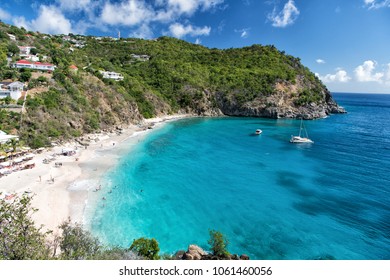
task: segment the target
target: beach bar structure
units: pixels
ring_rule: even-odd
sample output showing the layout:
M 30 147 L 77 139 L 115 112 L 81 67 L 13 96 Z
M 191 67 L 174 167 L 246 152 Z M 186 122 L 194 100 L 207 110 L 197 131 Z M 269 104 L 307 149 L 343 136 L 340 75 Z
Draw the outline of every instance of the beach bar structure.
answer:
M 0 130 L 0 144 L 4 144 L 8 142 L 12 139 L 14 139 L 18 140 L 20 138 L 17 136 L 13 135 L 9 135 L 4 132 Z

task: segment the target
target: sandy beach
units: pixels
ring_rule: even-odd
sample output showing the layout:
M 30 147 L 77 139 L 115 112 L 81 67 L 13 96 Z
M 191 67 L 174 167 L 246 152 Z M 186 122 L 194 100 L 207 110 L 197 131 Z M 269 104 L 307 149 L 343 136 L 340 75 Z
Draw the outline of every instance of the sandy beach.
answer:
M 144 120 L 141 125 L 132 125 L 115 132 L 84 135 L 83 138 L 88 140 L 89 145 L 85 147 L 74 141 L 47 149 L 40 153 L 36 153 L 32 161 L 36 164 L 34 168 L 15 172 L 0 178 L 0 193 L 7 194 L 15 193 L 20 195 L 26 192 L 33 196 L 32 205 L 39 210 L 32 216 L 36 223 L 56 232 L 60 224 L 70 218 L 72 222 L 84 223 L 85 210 L 89 200 L 99 192 L 99 189 L 104 190 L 104 186 L 101 186 L 100 181 L 103 175 L 116 164 L 121 155 L 121 151 L 128 150 L 130 145 L 134 145 L 149 132 L 168 121 L 188 117 L 188 115 L 173 115 Z M 66 149 L 75 151 L 75 155 L 67 156 L 60 154 Z M 48 163 L 42 162 L 48 158 L 53 159 Z

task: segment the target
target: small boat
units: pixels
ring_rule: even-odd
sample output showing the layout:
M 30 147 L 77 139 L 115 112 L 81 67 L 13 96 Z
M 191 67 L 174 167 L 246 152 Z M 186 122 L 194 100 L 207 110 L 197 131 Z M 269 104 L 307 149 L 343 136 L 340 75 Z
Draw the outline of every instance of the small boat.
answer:
M 308 135 L 303 123 L 303 119 L 301 119 L 301 123 L 300 127 L 299 134 L 298 136 L 291 136 L 290 143 L 313 143 L 315 142 L 308 138 Z M 303 131 L 304 131 L 304 136 L 306 137 L 301 136 L 302 132 Z
M 261 129 L 257 129 L 255 132 L 256 135 L 260 135 L 262 132 L 262 130 Z

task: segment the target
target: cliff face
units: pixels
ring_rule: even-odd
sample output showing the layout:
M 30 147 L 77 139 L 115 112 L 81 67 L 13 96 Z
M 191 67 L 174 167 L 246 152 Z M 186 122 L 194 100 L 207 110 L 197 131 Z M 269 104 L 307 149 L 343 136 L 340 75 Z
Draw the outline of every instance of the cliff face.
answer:
M 321 92 L 322 98 L 321 102 L 311 102 L 308 104 L 302 105 L 298 105 L 293 101 L 297 100 L 292 95 L 293 92 L 278 92 L 270 96 L 257 98 L 253 101 L 247 102 L 241 105 L 237 103 L 234 99 L 228 99 L 222 94 L 217 94 L 219 107 L 223 114 L 231 116 L 260 117 L 277 119 L 278 118 L 293 118 L 314 119 L 323 118 L 331 114 L 346 113 L 346 111 L 335 102 L 328 91 Z
M 299 104 L 299 93 L 306 88 L 301 84 L 296 85 L 280 83 L 274 86 L 277 89 L 274 94 L 266 96 L 257 97 L 253 100 L 242 103 L 238 100 L 235 93 L 216 92 L 212 93 L 206 90 L 203 95 L 202 99 L 195 103 L 193 107 L 181 111 L 183 112 L 196 114 L 204 116 L 217 116 L 224 115 L 233 116 L 254 117 L 271 118 L 275 119 L 280 118 L 293 118 L 314 119 L 323 118 L 331 114 L 346 113 L 345 109 L 336 103 L 330 93 L 325 87 L 320 93 L 317 102 L 311 102 L 307 104 Z

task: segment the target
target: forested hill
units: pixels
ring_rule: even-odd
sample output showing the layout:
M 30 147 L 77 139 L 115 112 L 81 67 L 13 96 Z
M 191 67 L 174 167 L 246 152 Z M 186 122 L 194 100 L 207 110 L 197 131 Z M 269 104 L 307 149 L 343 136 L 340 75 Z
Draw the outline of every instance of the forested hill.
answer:
M 27 97 L 23 116 L 3 110 L 0 111 L 0 131 L 19 133 L 26 142 L 34 147 L 49 144 L 50 139 L 76 137 L 86 132 L 91 132 L 125 123 L 135 123 L 142 119 L 164 114 L 179 113 L 192 113 L 200 115 L 217 115 L 250 116 L 276 118 L 301 118 L 310 119 L 323 117 L 331 113 L 344 112 L 333 100 L 328 90 L 312 72 L 301 64 L 299 58 L 288 55 L 272 46 L 255 45 L 238 49 L 211 49 L 173 38 L 163 37 L 154 40 L 101 38 L 69 34 L 55 36 L 31 32 L 1 23 L 0 28 L 0 81 L 22 81 L 28 85 Z M 50 74 L 46 71 L 19 69 L 10 67 L 16 62 L 26 58 L 19 47 L 31 46 L 30 53 L 42 62 L 56 65 L 56 70 Z M 10 103 L 16 102 L 8 99 L 0 101 Z M 22 104 L 24 99 L 20 99 L 17 103 Z

